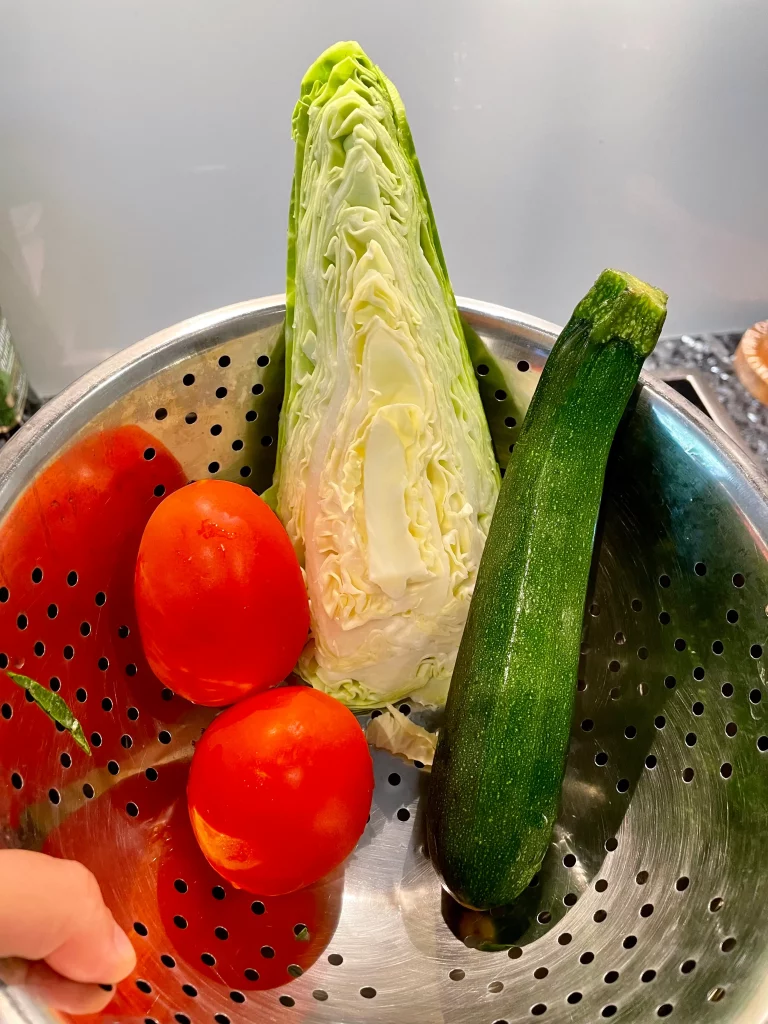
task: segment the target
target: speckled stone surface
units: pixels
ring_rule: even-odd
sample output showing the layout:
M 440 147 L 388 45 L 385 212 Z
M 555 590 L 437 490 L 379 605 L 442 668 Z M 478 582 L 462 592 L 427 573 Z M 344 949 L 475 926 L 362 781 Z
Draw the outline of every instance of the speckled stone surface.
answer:
M 31 391 L 28 396 L 27 401 L 22 419 L 22 423 L 27 421 L 41 406 L 41 402 Z M 5 434 L 0 434 L 0 449 L 5 443 L 18 427 Z
M 752 397 L 741 384 L 733 369 L 733 357 L 742 333 L 709 333 L 661 339 L 645 366 L 653 373 L 673 368 L 698 371 L 707 378 L 725 408 L 735 423 L 746 445 L 763 471 L 768 471 L 768 408 Z
M 733 356 L 741 333 L 707 333 L 703 334 L 663 338 L 647 361 L 646 368 L 652 372 L 662 372 L 673 368 L 697 371 L 705 375 L 738 428 L 747 446 L 754 455 L 756 462 L 764 471 L 768 471 L 768 409 L 750 396 L 740 383 L 733 369 Z M 32 396 L 25 412 L 25 420 L 40 406 L 38 400 Z M 8 437 L 0 436 L 0 448 Z

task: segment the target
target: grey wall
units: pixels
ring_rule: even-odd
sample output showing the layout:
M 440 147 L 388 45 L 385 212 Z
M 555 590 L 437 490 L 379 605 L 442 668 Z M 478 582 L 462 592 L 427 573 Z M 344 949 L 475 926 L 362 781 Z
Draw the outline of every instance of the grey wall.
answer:
M 0 298 L 37 388 L 50 394 L 111 352 L 179 319 L 229 302 L 283 290 L 284 237 L 292 161 L 290 118 L 302 72 L 321 50 L 339 38 L 357 38 L 397 84 L 404 98 L 430 189 L 456 292 L 506 304 L 561 322 L 602 266 L 618 264 L 671 292 L 669 330 L 742 327 L 768 314 L 768 59 L 768 3 L 760 0 L 219 0 L 0 0 Z

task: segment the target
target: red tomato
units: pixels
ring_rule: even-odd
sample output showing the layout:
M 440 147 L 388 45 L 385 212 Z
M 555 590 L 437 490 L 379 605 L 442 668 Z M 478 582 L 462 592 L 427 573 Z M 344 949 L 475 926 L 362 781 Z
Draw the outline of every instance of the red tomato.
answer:
M 283 895 L 310 884 L 328 874 L 351 853 L 364 829 L 370 809 L 373 787 L 372 761 L 362 729 L 350 711 L 328 695 L 304 686 L 288 686 L 258 694 L 225 711 L 208 727 L 194 753 L 187 790 L 190 815 L 196 838 L 209 863 L 230 883 L 260 895 Z
M 282 525 L 265 502 L 245 486 L 223 481 L 201 481 L 180 489 L 163 501 L 149 520 L 141 540 L 135 576 L 136 611 L 145 655 L 155 675 L 174 691 L 194 703 L 220 707 L 279 682 L 291 671 L 307 638 L 309 614 L 306 592 L 297 558 Z

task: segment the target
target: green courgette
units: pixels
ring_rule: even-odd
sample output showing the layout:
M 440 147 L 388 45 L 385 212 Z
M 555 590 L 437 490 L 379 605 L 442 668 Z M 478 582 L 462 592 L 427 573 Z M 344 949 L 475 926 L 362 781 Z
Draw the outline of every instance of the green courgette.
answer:
M 492 522 L 452 680 L 431 776 L 428 809 L 428 841 L 433 858 L 448 890 L 465 906 L 484 910 L 511 902 L 527 885 L 544 857 L 555 821 L 566 758 L 577 677 L 583 614 L 595 531 L 610 446 L 645 359 L 657 342 L 666 314 L 666 295 L 629 275 L 607 269 L 576 308 L 548 358 L 508 466 Z

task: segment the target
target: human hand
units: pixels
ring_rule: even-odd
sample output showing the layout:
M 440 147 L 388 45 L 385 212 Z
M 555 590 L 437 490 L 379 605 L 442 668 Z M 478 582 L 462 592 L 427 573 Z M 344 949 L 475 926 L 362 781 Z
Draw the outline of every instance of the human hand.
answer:
M 104 1008 L 113 996 L 100 985 L 113 985 L 130 974 L 136 963 L 136 955 L 130 942 L 104 903 L 95 876 L 81 864 L 28 851 L 0 849 L 0 958 L 23 958 L 0 964 L 0 978 L 13 985 L 22 985 L 36 997 L 50 1007 L 72 1013 L 95 1013 Z

